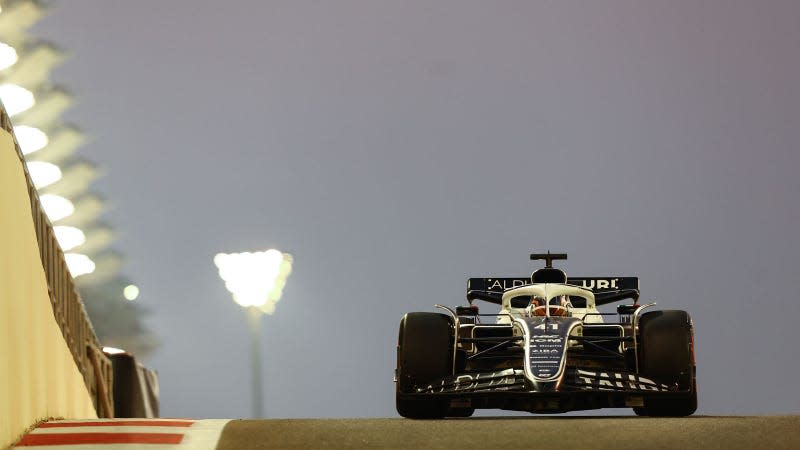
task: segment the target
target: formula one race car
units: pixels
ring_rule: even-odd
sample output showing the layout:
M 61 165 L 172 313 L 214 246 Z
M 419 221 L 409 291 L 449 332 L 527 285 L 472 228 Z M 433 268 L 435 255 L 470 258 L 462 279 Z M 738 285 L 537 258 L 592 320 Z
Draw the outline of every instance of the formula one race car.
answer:
M 403 417 L 418 419 L 471 416 L 477 407 L 547 413 L 615 407 L 631 407 L 638 416 L 689 416 L 698 408 L 692 322 L 688 312 L 673 310 L 649 310 L 655 303 L 639 304 L 638 277 L 599 278 L 568 278 L 563 271 L 552 266 L 553 260 L 565 260 L 567 254 L 531 254 L 531 260 L 546 260 L 545 267 L 534 271 L 530 278 L 469 278 L 467 292 L 468 305 L 455 308 L 434 305 L 447 313 L 415 312 L 406 314 L 400 322 L 395 376 L 397 412 Z M 493 314 L 480 314 L 475 299 L 500 305 L 500 312 Z M 625 300 L 614 312 L 600 313 L 596 307 Z

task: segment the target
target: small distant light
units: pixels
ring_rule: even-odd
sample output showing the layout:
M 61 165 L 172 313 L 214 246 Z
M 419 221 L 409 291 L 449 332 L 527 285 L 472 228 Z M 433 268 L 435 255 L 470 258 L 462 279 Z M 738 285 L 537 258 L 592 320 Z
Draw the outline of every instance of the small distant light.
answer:
M 39 161 L 28 161 L 26 164 L 35 188 L 40 189 L 50 185 L 58 181 L 62 178 L 62 173 L 59 167 L 52 163 Z
M 48 136 L 41 130 L 34 127 L 22 125 L 16 125 L 13 129 L 18 142 L 24 155 L 28 155 L 37 151 L 45 147 L 49 142 Z
M 50 194 L 45 194 L 40 196 L 40 201 L 45 212 L 53 223 L 54 222 L 74 214 L 74 206 L 71 201 L 61 196 Z
M 104 353 L 112 355 L 126 353 L 126 351 L 118 348 L 110 347 L 103 347 L 102 349 Z
M 138 287 L 135 285 L 129 285 L 124 288 L 123 293 L 124 297 L 129 301 L 133 301 L 137 299 L 139 295 L 140 291 Z
M 74 253 L 66 253 L 64 256 L 69 270 L 74 278 L 94 272 L 96 266 L 94 262 L 86 255 Z
M 86 239 L 85 235 L 81 229 L 75 227 L 59 225 L 61 226 L 53 226 L 56 238 L 63 251 L 68 251 L 85 243 Z
M 20 86 L 13 84 L 2 84 L 0 87 L 0 98 L 5 106 L 9 116 L 13 116 L 29 109 L 36 103 L 32 92 Z
M 18 55 L 15 49 L 11 46 L 5 43 L 0 42 L 0 70 L 3 70 L 15 64 L 18 60 Z

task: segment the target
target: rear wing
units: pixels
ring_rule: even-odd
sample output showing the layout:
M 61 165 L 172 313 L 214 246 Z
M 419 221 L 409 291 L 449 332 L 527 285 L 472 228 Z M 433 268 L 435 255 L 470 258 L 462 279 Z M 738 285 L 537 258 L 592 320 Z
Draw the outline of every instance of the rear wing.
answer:
M 567 284 L 578 286 L 591 290 L 595 295 L 595 304 L 602 305 L 629 298 L 638 300 L 639 294 L 639 277 L 568 277 Z M 476 299 L 487 301 L 493 303 L 500 304 L 503 292 L 510 289 L 531 284 L 530 277 L 518 278 L 469 278 L 467 288 L 467 298 L 470 302 Z

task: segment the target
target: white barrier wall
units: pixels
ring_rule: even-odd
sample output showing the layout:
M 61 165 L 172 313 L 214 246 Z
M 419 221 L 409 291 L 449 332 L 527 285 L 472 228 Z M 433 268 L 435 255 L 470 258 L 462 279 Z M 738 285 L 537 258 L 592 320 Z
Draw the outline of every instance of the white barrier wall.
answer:
M 96 413 L 82 376 L 77 367 L 54 316 L 48 293 L 48 287 L 38 248 L 24 171 L 10 134 L 0 128 L 0 448 L 5 448 L 18 439 L 27 428 L 46 418 L 97 418 Z

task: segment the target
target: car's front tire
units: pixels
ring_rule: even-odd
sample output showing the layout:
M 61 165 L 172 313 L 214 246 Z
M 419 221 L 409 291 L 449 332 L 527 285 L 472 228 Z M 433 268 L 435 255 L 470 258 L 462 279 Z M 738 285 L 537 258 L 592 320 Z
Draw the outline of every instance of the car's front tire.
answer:
M 449 401 L 422 397 L 410 397 L 415 387 L 419 387 L 452 374 L 454 327 L 452 318 L 443 314 L 422 312 L 407 313 L 401 321 L 400 325 L 397 350 L 397 362 L 396 409 L 401 416 L 414 419 L 433 419 L 446 417 L 449 409 Z
M 642 416 L 689 416 L 697 410 L 697 388 L 693 350 L 693 331 L 691 319 L 686 311 L 667 310 L 669 311 L 654 311 L 643 314 L 639 322 L 639 373 L 658 382 L 673 384 L 677 383 L 679 389 L 689 391 L 686 395 L 665 398 L 645 397 L 644 406 L 632 408 L 636 414 Z

